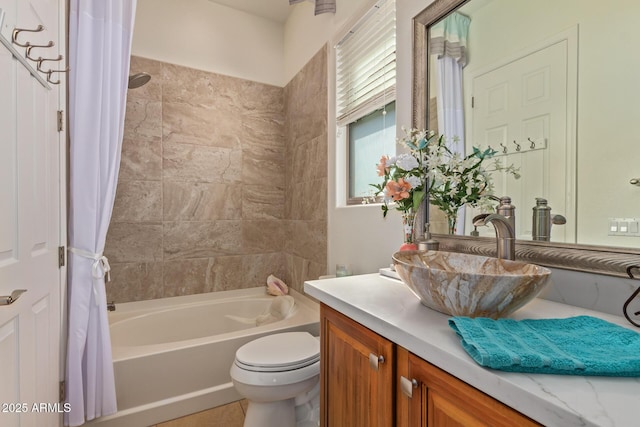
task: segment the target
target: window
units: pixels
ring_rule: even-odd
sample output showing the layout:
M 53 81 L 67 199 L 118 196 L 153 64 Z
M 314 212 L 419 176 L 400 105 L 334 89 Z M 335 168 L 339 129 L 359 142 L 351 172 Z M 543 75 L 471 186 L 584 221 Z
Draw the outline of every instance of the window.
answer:
M 361 203 L 362 197 L 371 195 L 373 188 L 368 185 L 379 181 L 375 167 L 382 155 L 395 155 L 395 77 L 396 73 L 395 44 L 395 0 L 380 0 L 347 34 L 336 46 L 336 105 L 338 133 L 343 136 L 347 151 L 347 204 Z
M 381 182 L 381 178 L 377 174 L 375 166 L 379 161 L 382 155 L 394 155 L 396 146 L 395 139 L 396 134 L 395 117 L 395 100 L 382 109 L 377 110 L 358 120 L 348 125 L 348 149 L 349 171 L 354 172 L 349 174 L 349 190 L 348 195 L 349 199 L 357 199 L 371 195 L 373 188 L 370 184 Z

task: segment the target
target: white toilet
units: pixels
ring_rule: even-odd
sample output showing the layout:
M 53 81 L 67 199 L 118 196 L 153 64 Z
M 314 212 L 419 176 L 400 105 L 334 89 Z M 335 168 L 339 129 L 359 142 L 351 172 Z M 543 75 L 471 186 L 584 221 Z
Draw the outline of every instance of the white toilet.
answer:
M 320 346 L 318 338 L 306 332 L 288 332 L 261 337 L 244 345 L 237 350 L 235 360 L 230 370 L 230 374 L 237 391 L 249 401 L 244 427 L 315 427 L 319 425 L 319 396 Z

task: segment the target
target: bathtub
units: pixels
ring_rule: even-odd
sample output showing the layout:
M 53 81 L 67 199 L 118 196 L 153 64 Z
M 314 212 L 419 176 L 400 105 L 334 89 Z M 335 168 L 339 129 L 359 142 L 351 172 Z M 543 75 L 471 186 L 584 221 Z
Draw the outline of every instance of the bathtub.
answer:
M 290 331 L 307 331 L 315 336 L 319 335 L 319 309 L 315 302 L 291 289 L 290 293 L 295 299 L 295 306 L 291 315 L 286 319 L 259 326 L 249 323 L 250 319 L 255 318 L 266 311 L 274 297 L 266 295 L 264 286 L 250 289 L 228 291 L 119 304 L 109 315 L 118 409 L 116 414 L 97 419 L 87 424 L 106 427 L 147 426 L 239 400 L 241 396 L 235 390 L 228 374 L 237 349 L 245 343 L 268 334 Z

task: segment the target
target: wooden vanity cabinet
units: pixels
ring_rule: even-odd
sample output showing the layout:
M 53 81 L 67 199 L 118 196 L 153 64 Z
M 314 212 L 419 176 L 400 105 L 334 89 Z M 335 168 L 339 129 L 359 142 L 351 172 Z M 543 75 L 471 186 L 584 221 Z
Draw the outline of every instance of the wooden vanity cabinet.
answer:
M 384 338 L 342 314 L 321 304 L 321 426 L 326 427 L 372 427 L 377 426 L 420 427 L 467 427 L 471 426 L 518 427 L 541 426 L 534 421 Z
M 394 425 L 394 409 L 395 345 L 391 342 L 336 311 L 322 304 L 321 313 L 321 427 L 390 427 Z
M 398 377 L 398 407 L 403 409 L 399 415 L 399 426 L 415 426 L 460 427 L 458 426 L 526 427 L 541 426 L 539 424 L 504 404 L 489 396 L 402 348 L 398 347 L 397 351 Z

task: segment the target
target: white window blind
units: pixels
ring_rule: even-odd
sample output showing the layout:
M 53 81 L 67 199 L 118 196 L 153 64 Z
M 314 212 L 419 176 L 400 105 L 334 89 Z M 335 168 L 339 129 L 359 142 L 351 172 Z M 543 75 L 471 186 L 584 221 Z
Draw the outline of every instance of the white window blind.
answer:
M 336 86 L 337 96 L 337 126 L 344 126 L 387 104 L 395 99 L 396 55 L 396 33 L 395 0 L 380 0 L 349 32 L 336 46 L 337 76 Z

